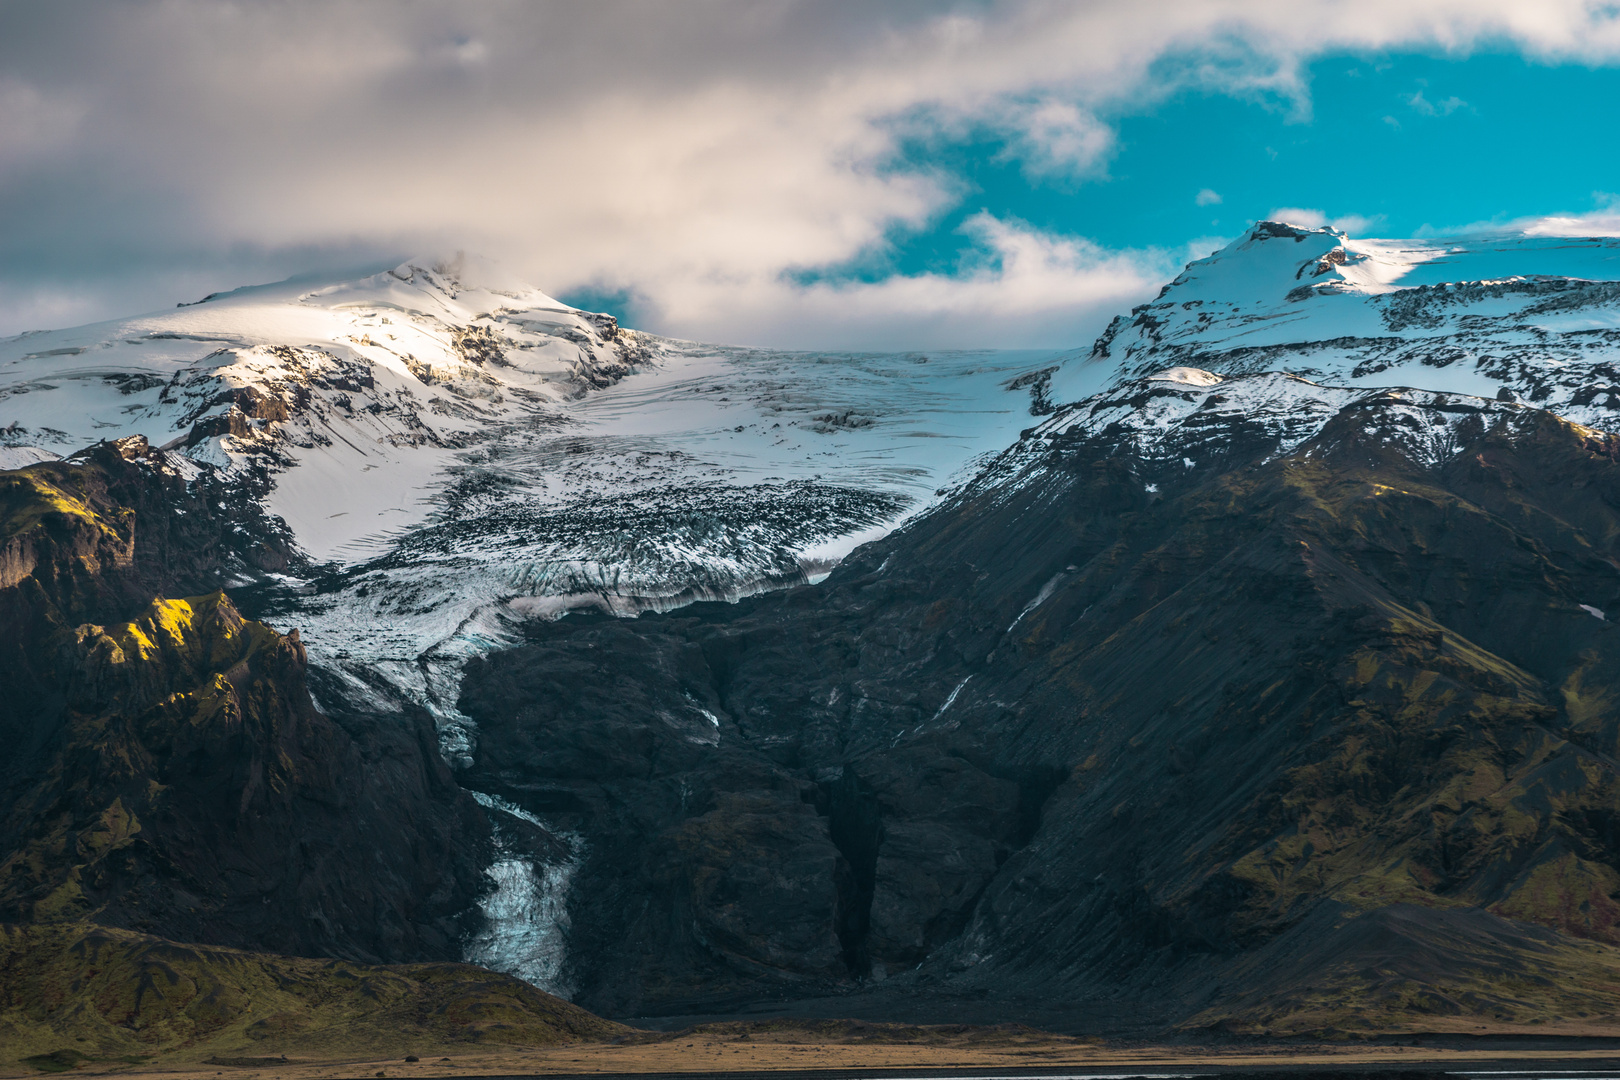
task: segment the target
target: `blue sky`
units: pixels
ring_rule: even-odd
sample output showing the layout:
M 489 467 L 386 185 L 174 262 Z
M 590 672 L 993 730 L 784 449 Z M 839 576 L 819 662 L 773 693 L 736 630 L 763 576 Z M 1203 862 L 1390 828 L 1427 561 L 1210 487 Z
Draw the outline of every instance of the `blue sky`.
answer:
M 1115 149 L 1094 174 L 1076 177 L 1032 176 L 1010 140 L 982 131 L 973 139 L 911 138 L 891 168 L 943 168 L 963 185 L 960 202 L 922 228 L 895 228 L 884 245 L 842 265 L 800 270 L 801 280 L 878 280 L 891 274 L 944 273 L 983 257 L 982 246 L 962 231 L 963 221 L 982 211 L 1048 232 L 1084 236 L 1111 247 L 1198 253 L 1279 209 L 1313 209 L 1354 234 L 1404 237 L 1450 232 L 1554 214 L 1599 211 L 1620 195 L 1620 68 L 1540 64 L 1508 51 L 1459 58 L 1417 54 L 1339 54 L 1317 58 L 1306 69 L 1307 104 L 1279 96 L 1187 89 L 1140 109 L 1103 114 L 1117 132 Z
M 1063 0 L 693 0 L 689 3 L 396 0 L 127 0 L 0 3 L 0 335 L 121 316 L 237 286 L 468 250 L 494 258 L 546 291 L 659 333 L 701 340 L 808 348 L 1073 347 L 1087 344 L 1108 318 L 1150 295 L 1188 259 L 1272 212 L 1392 237 L 1489 225 L 1569 232 L 1620 232 L 1620 6 L 1588 0 Z

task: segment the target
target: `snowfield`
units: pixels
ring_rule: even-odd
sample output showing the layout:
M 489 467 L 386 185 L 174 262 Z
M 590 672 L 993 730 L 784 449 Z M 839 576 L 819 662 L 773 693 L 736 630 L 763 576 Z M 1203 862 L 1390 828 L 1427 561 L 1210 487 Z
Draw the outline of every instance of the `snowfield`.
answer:
M 436 715 L 451 758 L 464 757 L 470 736 L 454 706 L 465 658 L 517 640 L 522 621 L 588 607 L 628 614 L 704 598 L 724 600 L 821 576 L 858 543 L 876 538 L 933 501 L 942 485 L 1016 439 L 1065 357 L 1046 352 L 811 354 L 697 345 L 623 330 L 612 317 L 575 310 L 473 258 L 413 260 L 355 281 L 283 283 L 239 290 L 153 315 L 0 341 L 0 462 L 21 465 L 135 434 L 249 489 L 289 530 L 309 564 L 240 585 L 243 598 L 265 619 L 301 630 L 328 704 L 386 710 L 416 702 Z
M 1234 418 L 1297 446 L 1358 392 L 1388 386 L 1538 404 L 1600 430 L 1620 430 L 1620 240 L 1506 237 L 1421 241 L 1356 240 L 1334 230 L 1263 221 L 1225 249 L 1190 265 L 1155 300 L 1119 317 L 1086 352 L 789 353 L 678 342 L 620 328 L 612 317 L 575 310 L 475 258 L 419 259 L 353 280 L 299 280 L 235 290 L 157 314 L 0 341 L 0 465 L 15 467 L 139 433 L 192 468 L 216 470 L 282 522 L 308 560 L 278 576 L 245 575 L 240 590 L 261 616 L 301 629 L 329 703 L 386 710 L 417 702 L 437 716 L 451 758 L 464 757 L 471 736 L 454 706 L 464 659 L 518 639 L 522 622 L 588 608 L 628 614 L 818 579 L 859 543 L 877 538 L 961 484 L 1038 422 L 1024 448 L 1076 426 L 1115 425 L 1138 454 L 1196 462 L 1230 436 Z

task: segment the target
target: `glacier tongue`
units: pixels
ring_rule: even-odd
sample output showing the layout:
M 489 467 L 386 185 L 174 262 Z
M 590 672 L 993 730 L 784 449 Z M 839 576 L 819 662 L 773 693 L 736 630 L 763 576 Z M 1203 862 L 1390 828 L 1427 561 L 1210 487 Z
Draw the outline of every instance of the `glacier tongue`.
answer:
M 487 809 L 495 823 L 497 856 L 487 872 L 493 887 L 479 905 L 487 922 L 466 946 L 467 961 L 518 977 L 550 993 L 567 998 L 574 992 L 566 971 L 567 935 L 571 922 L 567 906 L 570 885 L 586 849 L 582 838 L 548 828 L 544 822 L 504 799 L 475 791 L 474 798 Z M 505 838 L 509 818 L 535 825 L 555 839 L 548 856 L 538 856 Z
M 302 627 L 310 656 L 333 676 L 322 693 L 379 709 L 419 702 L 434 712 L 451 761 L 467 761 L 472 735 L 454 704 L 465 659 L 520 639 L 522 622 L 588 608 L 622 614 L 666 609 L 696 600 L 728 600 L 820 576 L 857 541 L 876 538 L 928 503 L 953 476 L 1005 446 L 1030 419 L 1031 395 L 1018 379 L 1053 366 L 1047 353 L 801 354 L 659 342 L 659 360 L 570 405 L 566 420 L 506 425 L 477 445 L 451 455 L 426 521 L 395 533 L 371 555 L 333 568 L 312 582 L 265 589 L 260 609 L 277 621 Z

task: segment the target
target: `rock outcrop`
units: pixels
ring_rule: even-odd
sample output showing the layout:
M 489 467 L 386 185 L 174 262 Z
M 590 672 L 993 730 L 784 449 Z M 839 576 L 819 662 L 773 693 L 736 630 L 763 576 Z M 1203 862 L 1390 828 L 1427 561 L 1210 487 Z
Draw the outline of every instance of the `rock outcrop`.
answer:
M 0 590 L 0 695 L 7 703 L 0 732 L 10 749 L 0 774 L 0 921 L 43 924 L 87 920 L 182 940 L 371 961 L 457 959 L 487 860 L 488 828 L 481 809 L 455 785 L 439 753 L 427 715 L 329 717 L 316 708 L 306 686 L 306 658 L 296 631 L 286 635 L 242 616 L 222 591 L 171 598 L 216 583 L 244 559 L 276 555 L 274 532 L 254 536 L 206 484 L 187 484 L 147 452 L 127 461 L 118 447 L 104 446 L 75 463 L 50 463 L 0 475 L 9 586 Z

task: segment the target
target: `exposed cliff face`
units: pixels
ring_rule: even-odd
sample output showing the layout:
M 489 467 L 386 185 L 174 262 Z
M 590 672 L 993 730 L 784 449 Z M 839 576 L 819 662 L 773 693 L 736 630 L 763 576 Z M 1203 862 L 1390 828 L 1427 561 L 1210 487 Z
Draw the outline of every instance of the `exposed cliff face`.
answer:
M 77 464 L 52 463 L 0 475 L 9 586 L 0 590 L 6 652 L 0 690 L 9 703 L 3 733 L 9 744 L 0 830 L 0 920 L 44 923 L 89 919 L 186 940 L 371 960 L 457 958 L 464 929 L 457 921 L 484 887 L 480 871 L 488 832 L 481 810 L 449 778 L 427 716 L 329 718 L 316 709 L 306 687 L 306 659 L 296 631 L 286 636 L 241 616 L 222 592 L 170 600 L 161 593 L 216 582 L 241 558 L 274 556 L 274 539 L 254 539 L 204 485 L 188 485 L 148 452 L 133 463 L 106 446 Z
M 157 596 L 195 594 L 215 590 L 236 574 L 284 570 L 294 558 L 284 533 L 260 511 L 246 492 L 213 482 L 182 460 L 150 448 L 142 437 L 92 447 L 68 462 L 50 462 L 0 473 L 0 678 L 5 682 L 11 708 L 0 714 L 0 737 L 25 745 L 41 731 L 36 714 L 62 708 L 61 688 L 56 684 L 54 641 L 81 622 L 129 619 Z
M 960 495 L 895 537 L 861 550 L 822 587 L 627 621 L 573 617 L 533 631 L 534 644 L 470 666 L 462 706 L 481 726 L 476 782 L 585 835 L 588 851 L 572 912 L 579 1001 L 601 1010 L 686 1009 L 733 994 L 862 988 L 937 1000 L 988 995 L 990 1009 L 1084 1025 L 1089 1002 L 1103 995 L 1165 1004 L 1161 1018 L 1192 1023 L 1321 1024 L 1278 980 L 1307 955 L 1332 956 L 1363 1022 L 1388 1022 L 1401 994 L 1355 983 L 1372 946 L 1431 954 L 1459 936 L 1478 943 L 1469 976 L 1413 975 L 1440 1012 L 1524 1018 L 1506 983 L 1532 953 L 1559 970 L 1537 935 L 1612 964 L 1620 888 L 1619 728 L 1607 698 L 1620 666 L 1620 643 L 1605 615 L 1620 606 L 1620 476 L 1615 439 L 1534 409 L 1453 395 L 1314 394 L 1315 421 L 1295 431 L 1262 410 L 1198 409 L 1206 389 L 1180 385 L 1188 432 L 1224 449 L 1198 462 L 1145 448 L 1130 425 L 1057 415 Z M 1383 919 L 1383 935 L 1360 933 L 1368 913 L 1410 910 L 1434 914 Z M 1542 1010 L 1607 1008 L 1570 990 Z

